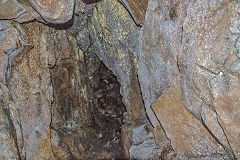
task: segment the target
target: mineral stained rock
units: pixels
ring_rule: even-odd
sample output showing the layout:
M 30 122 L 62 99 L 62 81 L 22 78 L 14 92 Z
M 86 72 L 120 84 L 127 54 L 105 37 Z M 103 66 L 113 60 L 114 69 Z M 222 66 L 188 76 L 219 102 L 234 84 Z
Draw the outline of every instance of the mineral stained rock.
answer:
M 202 156 L 212 156 L 217 154 L 221 155 L 226 153 L 225 152 L 221 145 L 216 141 L 199 120 L 192 115 L 184 106 L 182 100 L 181 92 L 179 84 L 174 87 L 169 89 L 167 93 L 159 98 L 153 105 L 153 109 L 162 125 L 165 131 L 167 136 L 171 142 L 171 145 L 176 153 L 181 156 L 197 157 Z
M 4 84 L 0 83 L 0 152 L 1 150 L 0 155 L 1 159 L 16 159 L 20 158 L 18 152 L 18 148 L 16 144 L 16 135 L 15 133 L 17 128 L 15 128 L 15 127 L 11 118 L 11 114 L 10 107 L 14 108 L 14 107 L 10 105 L 14 104 L 10 102 L 8 98 L 8 90 L 6 86 Z M 17 120 L 17 115 L 16 118 Z
M 193 115 L 204 122 L 212 134 L 225 146 L 226 150 L 232 150 L 234 153 L 236 158 L 240 159 L 240 139 L 239 135 L 240 123 L 240 111 L 239 90 L 237 91 L 239 87 L 239 19 L 239 2 L 235 1 L 225 1 L 221 2 L 217 1 L 196 1 L 195 3 L 191 2 L 189 5 L 187 16 L 184 22 L 183 26 L 182 47 L 180 47 L 179 58 L 179 65 L 182 78 L 181 84 L 183 96 L 183 100 L 186 107 Z M 212 127 L 213 123 L 219 127 Z M 214 118 L 207 117 L 212 114 Z
M 53 24 L 65 23 L 72 19 L 73 18 L 75 1 L 73 0 L 66 0 L 68 1 L 62 0 L 32 0 L 26 1 L 22 0 L 16 1 L 18 0 L 4 0 L 0 2 L 0 19 L 14 19 L 20 23 L 27 22 L 34 20 L 44 21 L 48 23 L 55 23 Z
M 237 36 L 239 28 L 238 27 L 239 20 L 238 13 L 239 4 L 236 2 L 231 2 L 195 1 L 197 2 L 178 1 L 174 2 L 170 1 L 158 2 L 160 1 L 149 1 L 145 24 L 141 33 L 141 42 L 139 56 L 139 78 L 147 113 L 153 125 L 157 126 L 158 122 L 150 107 L 155 102 L 158 97 L 165 96 L 168 92 L 172 85 L 176 87 L 175 80 L 177 75 L 181 74 L 182 80 L 181 87 L 183 95 L 183 101 L 186 108 L 197 118 L 202 121 L 210 132 L 225 149 L 230 157 L 239 156 L 239 149 L 238 123 L 239 119 L 234 117 L 239 117 L 239 106 L 237 90 L 233 88 L 238 88 L 238 71 L 237 66 L 238 62 L 238 45 L 239 37 Z M 167 131 L 167 127 L 163 125 L 167 123 L 163 116 L 159 116 L 158 119 L 163 127 Z M 164 110 L 157 110 L 157 114 L 164 114 Z M 191 115 L 184 115 L 185 118 Z M 228 125 L 228 129 L 224 128 Z
M 11 93 L 12 99 L 17 104 L 20 120 L 21 129 L 23 141 L 23 147 L 20 151 L 21 158 L 31 159 L 35 158 L 40 159 L 53 159 L 53 155 L 51 149 L 50 135 L 51 136 L 49 125 L 50 127 L 51 120 L 51 107 L 50 109 L 51 101 L 51 95 L 50 74 L 48 68 L 48 53 L 46 46 L 47 30 L 47 26 L 38 23 L 28 24 L 21 26 L 25 34 L 26 40 L 34 46 L 34 48 L 28 52 L 24 52 L 16 56 L 12 62 L 12 69 L 7 85 Z
M 240 36 L 239 1 L 218 0 L 167 0 L 163 1 L 155 0 L 42 0 L 1 0 L 0 5 L 0 159 L 109 159 L 113 158 L 148 159 L 217 159 L 240 159 L 240 93 L 239 89 L 240 65 Z
M 146 9 L 147 11 L 148 0 L 119 0 L 124 6 L 126 8 L 133 18 L 136 24 L 141 25 L 143 25 L 145 19 Z
M 123 97 L 123 101 L 130 115 L 131 115 L 136 119 L 143 119 L 147 116 L 145 116 L 144 106 L 142 101 L 140 89 L 137 76 L 138 65 L 137 58 L 137 51 L 138 43 L 139 29 L 131 19 L 131 18 L 125 9 L 118 1 L 110 0 L 103 0 L 97 4 L 90 22 L 90 30 L 91 36 L 93 40 L 96 53 L 105 64 L 109 68 L 110 68 L 117 77 L 121 86 L 121 92 Z
M 158 97 L 166 93 L 170 86 L 174 85 L 176 77 L 180 74 L 177 65 L 177 60 L 178 50 L 181 43 L 181 34 L 182 26 L 187 7 L 188 1 L 165 1 L 149 0 L 145 23 L 141 31 L 140 44 L 140 51 L 138 52 L 139 62 L 138 74 L 141 87 L 142 91 L 142 94 L 148 116 L 153 125 L 156 126 L 160 124 L 150 108 L 151 105 L 156 101 Z

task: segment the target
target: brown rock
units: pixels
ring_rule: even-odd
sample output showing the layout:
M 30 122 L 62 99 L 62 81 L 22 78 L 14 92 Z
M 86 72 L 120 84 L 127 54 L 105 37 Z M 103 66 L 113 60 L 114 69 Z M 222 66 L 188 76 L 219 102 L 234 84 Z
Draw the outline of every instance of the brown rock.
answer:
M 84 68 L 80 67 L 79 63 L 84 64 L 83 59 L 83 53 L 76 44 L 76 40 L 72 36 L 68 35 L 65 31 L 61 31 L 51 30 L 51 34 L 48 41 L 52 40 L 50 48 L 53 54 L 49 58 L 52 69 L 50 70 L 52 82 L 53 90 L 54 101 L 52 107 L 53 118 L 52 122 L 52 126 L 56 129 L 63 127 L 71 127 L 71 125 L 80 125 L 84 123 L 89 125 L 91 122 L 91 118 L 89 109 L 88 98 L 88 91 L 86 90 L 88 83 L 86 79 L 87 73 Z M 55 48 L 56 44 L 60 44 L 60 47 L 57 49 Z
M 224 132 L 227 136 L 227 138 L 235 155 L 237 159 L 240 159 L 240 134 L 239 136 L 240 130 L 240 108 L 239 110 L 240 103 L 240 99 L 239 88 L 240 86 L 238 78 L 234 76 L 230 75 L 229 87 L 229 91 L 226 94 L 222 95 L 216 95 L 214 98 L 214 106 L 216 110 L 216 112 L 218 116 L 218 123 L 219 121 L 221 127 L 223 127 Z M 220 86 L 220 84 L 215 84 L 213 87 L 213 91 L 214 90 L 218 88 L 216 85 Z M 229 144 L 226 141 L 225 144 Z M 225 146 L 229 147 L 228 145 Z
M 26 9 L 20 4 L 19 4 L 17 0 L 3 0 L 5 1 L 0 1 L 0 19 L 11 19 L 16 18 L 25 13 L 26 11 Z
M 181 0 L 174 1 L 170 0 L 158 1 L 160 0 L 149 0 L 145 23 L 141 31 L 140 40 L 140 49 L 138 53 L 138 58 L 139 62 L 138 69 L 138 73 L 139 81 L 141 86 L 142 94 L 146 109 L 147 114 L 153 126 L 160 125 L 155 115 L 152 111 L 150 107 L 160 96 L 166 93 L 171 85 L 174 85 L 176 78 L 179 74 L 179 70 L 177 64 L 177 58 L 179 47 L 181 44 L 181 36 L 182 26 L 184 19 L 186 15 L 187 8 L 189 1 Z
M 122 126 L 121 133 L 121 144 L 123 148 L 123 154 L 124 158 L 129 158 L 130 154 L 129 156 L 129 150 L 132 144 L 131 140 L 132 136 L 132 129 L 136 126 L 134 125 L 129 124 L 125 124 Z
M 146 9 L 147 11 L 148 0 L 119 0 L 125 7 L 129 12 L 133 18 L 136 23 L 140 25 L 143 25 L 145 19 Z
M 24 144 L 20 121 L 21 123 L 21 121 L 19 112 L 17 104 L 14 102 L 11 96 L 10 97 L 11 93 L 9 90 L 7 85 L 6 84 L 10 78 L 10 74 L 12 70 L 13 61 L 14 59 L 17 55 L 29 50 L 31 48 L 29 48 L 25 45 L 26 43 L 26 38 L 23 33 L 20 25 L 8 22 L 9 21 L 1 21 L 0 24 L 1 29 L 0 52 L 0 86 L 2 93 L 2 100 L 4 104 L 4 107 L 7 112 L 8 122 L 10 128 L 9 132 L 14 141 L 15 145 L 16 148 L 17 146 L 16 156 L 19 158 L 24 158 L 23 152 L 23 148 Z M 5 151 L 7 150 L 3 148 L 1 149 L 2 153 L 11 153 L 11 151 Z M 11 138 L 9 137 L 10 139 L 6 140 L 6 143 L 11 143 Z M 9 159 L 11 157 L 5 156 L 5 158 Z M 2 130 L 8 130 L 8 128 L 6 128 Z M 3 116 L 5 115 L 0 115 Z
M 50 23 L 64 23 L 72 19 L 74 7 L 74 0 L 35 0 L 30 0 L 31 3 L 33 7 L 41 16 L 44 20 Z
M 193 156 L 197 157 L 204 156 L 212 156 L 216 154 L 225 154 L 225 152 L 221 145 L 217 142 L 202 124 L 199 120 L 195 118 L 192 114 L 188 112 L 182 102 L 182 97 L 180 87 L 176 86 L 171 88 L 167 93 L 158 99 L 156 103 L 152 107 L 163 127 L 165 131 L 167 136 L 171 142 L 172 147 L 177 154 L 184 156 Z
M 125 117 L 121 132 L 124 155 L 127 158 L 148 159 L 169 159 L 173 158 L 186 159 L 225 159 L 240 159 L 240 116 L 239 51 L 239 2 L 235 1 L 167 0 L 163 1 L 155 0 L 119 0 L 124 7 L 116 0 L 103 0 L 98 3 L 91 1 L 89 5 L 80 0 L 76 2 L 77 8 L 74 10 L 74 0 L 61 1 L 53 0 L 6 0 L 0 2 L 0 19 L 6 19 L 0 21 L 0 148 L 0 159 L 63 159 L 110 158 L 120 153 L 121 149 L 117 148 L 120 132 L 118 127 L 122 122 L 121 96 L 114 92 L 119 90 L 117 80 L 121 85 L 121 94 L 129 115 Z M 116 75 L 117 79 L 107 77 L 113 73 L 97 76 L 96 72 L 100 72 L 100 62 L 95 53 L 108 68 Z M 104 132 L 105 126 L 111 127 L 105 120 L 113 119 L 116 127 Z M 144 125 L 142 120 L 146 119 L 143 98 L 147 114 L 154 128 L 150 124 Z M 58 25 L 49 24 L 48 26 L 30 21 L 41 21 L 45 23 L 58 23 Z M 92 112 L 98 112 L 108 118 L 103 118 Z M 139 25 L 143 24 L 147 10 L 145 25 L 140 29 Z M 110 146 L 114 148 L 114 152 L 108 153 Z M 178 78 L 181 73 L 181 88 Z M 72 20 L 73 10 L 76 14 Z M 27 24 L 18 24 L 24 22 L 31 22 Z M 140 31 L 140 43 L 139 47 L 139 35 Z M 12 19 L 16 22 L 7 19 Z
M 37 20 L 43 22 L 43 19 L 42 18 L 38 13 L 32 6 L 30 2 L 25 0 L 20 0 L 18 1 L 26 10 L 26 12 L 18 17 L 13 19 L 15 20 L 13 21 L 16 21 L 20 23 L 29 22 L 35 20 Z
M 166 135 L 162 127 L 161 126 L 157 126 L 155 127 L 154 127 L 153 131 L 156 142 L 157 145 L 163 147 L 170 146 L 170 142 L 169 139 L 167 139 Z
M 130 16 L 122 5 L 118 1 L 112 0 L 103 0 L 97 4 L 90 21 L 89 29 L 95 52 L 99 57 L 102 62 L 117 76 L 118 80 L 121 85 L 121 93 L 123 97 L 122 101 L 126 107 L 130 115 L 137 119 L 145 119 L 146 117 L 144 106 L 141 95 L 137 74 L 138 61 L 137 60 L 138 41 L 139 31 L 140 30 L 132 20 Z
M 16 27 L 15 27 L 8 21 L 0 21 L 0 34 L 1 32 L 0 39 L 0 81 L 4 83 L 5 83 L 7 77 L 8 63 L 9 63 L 8 61 L 13 59 L 13 57 L 21 52 L 21 47 L 19 43 L 21 43 L 23 42 L 19 40 L 22 38 Z M 17 48 L 20 48 L 18 51 Z M 18 26 L 20 25 L 15 25 Z M 12 52 L 15 51 L 17 52 Z M 16 54 L 11 54 L 14 53 Z M 9 68 L 10 70 L 10 67 Z
M 179 53 L 179 65 L 182 76 L 182 84 L 181 82 L 184 103 L 187 109 L 196 117 L 203 120 L 206 125 L 219 141 L 229 151 L 229 155 L 233 160 L 234 156 L 231 152 L 233 151 L 236 158 L 239 158 L 239 146 L 240 142 L 238 117 L 240 117 L 239 113 L 239 92 L 235 88 L 239 87 L 239 62 L 239 38 L 235 35 L 239 34 L 239 4 L 235 1 L 225 1 L 221 2 L 217 1 L 196 1 L 196 3 L 190 3 L 188 10 L 189 10 L 183 26 L 183 33 L 182 46 Z M 214 117 L 214 113 L 216 117 L 212 119 L 209 115 Z
M 17 140 L 16 137 L 16 133 L 14 133 L 14 126 L 13 122 L 11 118 L 11 112 L 9 108 L 10 108 L 8 102 L 10 102 L 6 100 L 6 86 L 4 86 L 0 81 L 0 158 L 3 159 L 16 159 L 20 158 L 18 152 L 18 147 L 16 144 Z
M 28 42 L 34 45 L 34 49 L 29 52 L 23 52 L 15 57 L 12 63 L 12 69 L 7 85 L 8 86 L 12 96 L 12 98 L 18 107 L 20 122 L 24 145 L 23 150 L 21 154 L 27 159 L 52 159 L 54 158 L 52 153 L 50 139 L 50 127 L 51 117 L 50 104 L 51 91 L 49 87 L 50 85 L 50 75 L 48 69 L 48 53 L 46 49 L 46 31 L 46 27 L 41 24 L 37 23 L 33 23 L 24 25 L 24 28 L 21 26 L 22 31 L 24 31 Z

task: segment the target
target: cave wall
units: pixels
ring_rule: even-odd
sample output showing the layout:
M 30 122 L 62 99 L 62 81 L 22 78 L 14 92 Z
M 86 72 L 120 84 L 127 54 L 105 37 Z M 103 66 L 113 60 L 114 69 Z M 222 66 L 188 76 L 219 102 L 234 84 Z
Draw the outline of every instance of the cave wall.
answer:
M 117 78 L 121 86 L 122 100 L 127 110 L 122 128 L 121 141 L 125 158 L 138 159 L 240 159 L 240 127 L 239 56 L 239 1 L 191 0 L 164 1 L 152 0 L 145 1 L 135 0 L 104 0 L 97 2 L 80 0 L 72 1 L 40 1 L 36 0 L 26 1 L 7 0 L 0 2 L 0 130 L 0 158 L 8 159 L 84 159 L 91 156 L 91 151 L 85 150 L 88 146 L 88 140 L 93 139 L 90 135 L 94 133 L 90 126 L 93 122 L 94 96 L 93 86 L 99 83 L 95 74 L 102 62 L 110 69 Z
M 239 38 L 235 37 L 239 20 L 237 8 L 239 8 L 239 2 L 235 1 L 171 1 L 157 2 L 159 1 L 149 1 L 148 6 L 145 23 L 143 28 L 139 55 L 139 70 L 138 70 L 141 87 L 145 92 L 142 91 L 145 104 L 147 111 L 151 105 L 173 148 L 180 156 L 188 156 L 198 158 L 202 156 L 221 155 L 226 151 L 230 159 L 239 158 L 239 136 L 238 132 L 239 124 L 239 107 L 238 94 L 236 91 L 239 85 L 239 77 L 236 71 L 239 64 L 238 49 Z M 158 125 L 155 117 L 152 113 L 150 108 L 149 114 L 150 119 L 154 125 Z M 228 129 L 224 128 L 227 124 Z

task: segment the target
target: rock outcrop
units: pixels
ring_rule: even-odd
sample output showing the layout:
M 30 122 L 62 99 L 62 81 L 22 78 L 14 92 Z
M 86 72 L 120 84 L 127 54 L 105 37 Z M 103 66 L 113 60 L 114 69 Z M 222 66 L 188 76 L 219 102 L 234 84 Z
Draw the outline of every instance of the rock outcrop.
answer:
M 198 136 L 202 134 L 206 135 L 204 132 L 210 132 L 209 136 L 213 135 L 217 142 L 222 145 L 231 159 L 239 158 L 239 140 L 238 123 L 239 119 L 234 117 L 239 117 L 239 110 L 234 106 L 239 106 L 238 95 L 235 88 L 239 85 L 237 72 L 238 58 L 238 44 L 239 39 L 237 35 L 239 19 L 238 13 L 239 3 L 235 1 L 231 2 L 226 1 L 222 2 L 212 1 L 169 1 L 159 2 L 154 0 L 149 1 L 145 23 L 142 32 L 141 42 L 139 56 L 139 77 L 146 109 L 149 117 L 153 125 L 159 125 L 157 120 L 150 107 L 154 104 L 154 109 L 159 121 L 162 126 L 174 149 L 179 155 L 183 151 L 176 148 L 185 146 L 182 142 L 178 147 L 174 147 L 175 140 L 179 139 L 179 134 L 186 131 L 179 131 L 175 136 L 171 135 L 177 130 L 168 120 L 182 105 L 182 100 L 185 107 L 190 114 L 180 113 L 174 116 L 175 122 L 180 123 L 182 120 L 192 118 L 198 121 L 199 126 L 196 128 L 207 128 L 203 133 L 202 131 L 196 136 L 192 136 L 194 140 L 199 140 Z M 175 83 L 180 75 L 181 87 Z M 169 110 L 174 104 L 175 103 L 175 109 Z M 180 88 L 182 93 L 178 93 Z M 227 124 L 228 129 L 224 128 Z M 192 153 L 188 150 L 187 154 Z M 191 125 L 195 124 L 191 121 Z M 166 116 L 168 112 L 170 115 Z
M 93 39 L 94 48 L 96 53 L 108 68 L 110 68 L 117 77 L 119 82 L 121 85 L 121 92 L 123 96 L 123 101 L 130 115 L 137 119 L 142 119 L 146 118 L 145 112 L 138 81 L 137 74 L 138 60 L 137 62 L 138 39 L 140 28 L 138 28 L 132 20 L 130 16 L 121 4 L 116 1 L 108 0 L 104 0 L 97 4 L 90 22 L 90 32 Z
M 240 36 L 239 1 L 193 0 L 167 0 L 163 1 L 153 0 L 42 0 L 5 0 L 0 2 L 0 159 L 109 159 L 113 158 L 138 159 L 231 159 L 240 159 L 240 85 L 239 81 L 240 73 Z

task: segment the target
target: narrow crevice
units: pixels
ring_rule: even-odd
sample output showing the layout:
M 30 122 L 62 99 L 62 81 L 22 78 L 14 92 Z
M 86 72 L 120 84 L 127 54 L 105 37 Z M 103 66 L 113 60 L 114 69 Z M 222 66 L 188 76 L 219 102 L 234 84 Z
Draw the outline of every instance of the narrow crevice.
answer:
M 227 149 L 226 151 L 227 151 L 231 159 L 235 160 L 236 158 L 233 152 L 233 150 L 229 140 L 226 134 L 224 129 L 219 121 L 219 116 L 217 112 L 215 110 L 215 112 L 217 116 L 217 121 L 223 132 L 229 145 L 231 150 Z
M 94 56 L 92 45 L 90 45 L 86 52 L 81 52 L 81 59 L 76 59 L 78 53 L 73 54 L 70 59 L 59 60 L 59 64 L 50 69 L 52 85 L 53 85 L 53 97 L 54 101 L 51 105 L 51 121 L 50 128 L 54 128 L 59 137 L 60 147 L 65 148 L 69 154 L 67 158 L 78 159 L 100 159 L 123 158 L 122 147 L 120 143 L 121 127 L 123 123 L 123 113 L 127 111 L 122 102 L 122 98 L 120 92 L 120 85 L 118 82 L 117 78 L 99 59 L 95 54 Z M 80 115 L 80 117 L 75 117 L 74 114 L 81 112 L 87 110 L 87 115 Z M 62 90 L 68 88 L 67 94 Z M 61 84 L 66 87 L 61 88 Z M 78 101 L 82 101 L 79 106 Z M 87 120 L 82 121 L 82 117 Z M 53 113 L 57 113 L 58 117 Z M 64 143 L 64 147 L 60 145 Z M 64 118 L 59 119 L 59 116 Z M 55 122 L 52 121 L 54 117 Z

